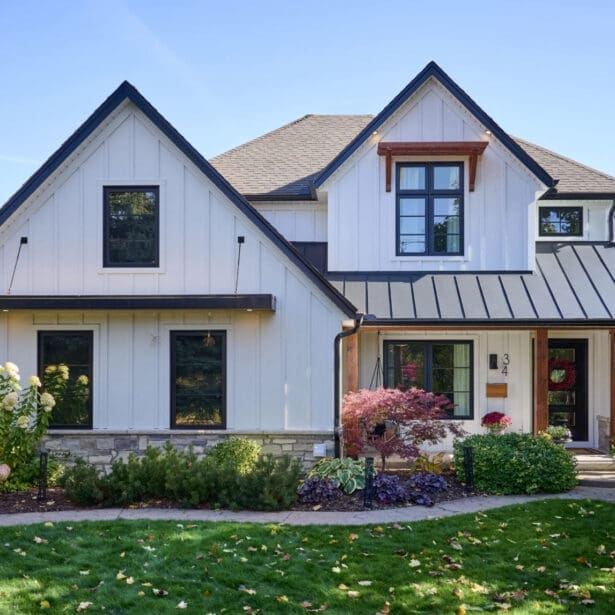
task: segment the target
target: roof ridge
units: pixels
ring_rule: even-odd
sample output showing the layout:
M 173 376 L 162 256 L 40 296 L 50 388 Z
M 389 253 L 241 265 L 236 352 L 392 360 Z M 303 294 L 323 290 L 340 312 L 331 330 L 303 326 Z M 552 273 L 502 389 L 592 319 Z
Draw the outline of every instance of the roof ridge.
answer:
M 591 167 L 578 161 L 553 151 L 545 147 L 526 140 L 526 139 L 511 135 L 514 140 L 538 149 L 560 159 L 587 170 L 595 173 L 607 179 L 615 180 L 615 176 L 611 175 L 593 167 Z
M 309 113 L 287 123 L 246 142 L 240 144 L 215 156 L 208 159 L 212 163 L 219 161 L 228 155 L 233 154 L 246 148 L 277 133 L 279 133 L 312 117 L 373 117 L 373 114 L 315 114 Z

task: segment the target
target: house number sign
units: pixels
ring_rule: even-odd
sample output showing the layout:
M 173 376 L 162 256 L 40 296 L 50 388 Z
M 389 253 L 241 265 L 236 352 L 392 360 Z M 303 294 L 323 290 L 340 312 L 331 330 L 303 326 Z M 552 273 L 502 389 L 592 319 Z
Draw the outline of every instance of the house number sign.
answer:
M 504 354 L 502 360 L 502 368 L 501 372 L 502 374 L 507 376 L 508 374 L 508 367 L 510 363 L 510 358 L 509 354 Z

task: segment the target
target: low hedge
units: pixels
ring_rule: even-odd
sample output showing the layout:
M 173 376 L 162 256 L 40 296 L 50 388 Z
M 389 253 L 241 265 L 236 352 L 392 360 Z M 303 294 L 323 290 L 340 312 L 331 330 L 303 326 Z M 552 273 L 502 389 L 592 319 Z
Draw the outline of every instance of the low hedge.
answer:
M 573 455 L 547 438 L 526 434 L 511 433 L 499 435 L 489 434 L 473 435 L 454 445 L 455 466 L 458 478 L 465 482 L 464 456 L 463 452 L 464 446 L 471 446 L 473 450 L 473 462 L 474 484 L 479 490 L 499 494 L 515 494 L 556 493 L 568 491 L 576 486 L 576 462 Z
M 201 459 L 191 450 L 179 451 L 169 444 L 162 448 L 148 447 L 143 457 L 131 454 L 126 464 L 121 460 L 114 462 L 108 475 L 102 475 L 94 465 L 81 459 L 66 469 L 60 483 L 69 499 L 81 505 L 125 505 L 149 500 L 166 499 L 187 507 L 201 506 L 261 510 L 282 510 L 290 507 L 295 503 L 297 489 L 303 470 L 299 461 L 288 457 L 274 458 L 268 455 L 260 456 L 254 446 L 237 437 L 213 448 L 211 452 Z

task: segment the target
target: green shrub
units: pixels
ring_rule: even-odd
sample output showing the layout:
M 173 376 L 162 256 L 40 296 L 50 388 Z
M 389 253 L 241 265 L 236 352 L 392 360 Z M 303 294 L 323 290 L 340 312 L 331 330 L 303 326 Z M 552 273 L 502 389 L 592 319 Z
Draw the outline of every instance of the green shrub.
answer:
M 526 434 L 509 433 L 501 435 L 485 434 L 470 436 L 463 441 L 455 444 L 454 449 L 456 472 L 461 481 L 465 481 L 465 473 L 463 459 L 463 446 L 473 447 L 474 473 L 474 484 L 479 490 L 500 494 L 558 493 L 570 490 L 576 485 L 576 463 L 574 457 L 562 447 L 543 437 Z
M 257 463 L 261 449 L 259 444 L 246 438 L 236 437 L 232 437 L 224 441 L 219 442 L 208 452 L 208 456 L 215 462 L 220 465 L 227 464 L 231 467 L 234 467 L 241 475 L 246 474 L 254 469 Z
M 329 478 L 347 494 L 352 493 L 358 489 L 363 489 L 365 486 L 365 460 L 356 461 L 348 457 L 342 459 L 332 458 L 323 458 L 312 467 L 308 473 L 308 478 L 318 477 L 319 478 Z
M 14 470 L 6 481 L 0 483 L 0 493 L 7 493 L 28 490 L 38 486 L 40 467 L 40 457 L 36 454 L 28 461 L 23 462 Z M 47 470 L 47 486 L 52 487 L 56 485 L 64 470 L 64 465 L 50 456 L 48 459 Z
M 99 505 L 103 502 L 104 496 L 101 479 L 98 469 L 92 464 L 80 458 L 77 458 L 74 465 L 66 467 L 64 472 L 57 483 L 63 488 L 68 499 L 77 504 L 83 506 Z
M 276 458 L 270 455 L 259 457 L 253 471 L 240 476 L 238 483 L 239 489 L 234 498 L 233 507 L 272 511 L 288 509 L 295 503 L 300 479 L 303 473 L 303 468 L 300 462 L 287 456 Z
M 163 448 L 149 447 L 143 456 L 130 455 L 127 461 L 119 460 L 115 461 L 108 476 L 100 475 L 95 466 L 80 459 L 66 471 L 61 484 L 65 488 L 67 497 L 80 505 L 125 505 L 146 500 L 168 499 L 182 506 L 194 507 L 205 504 L 211 507 L 238 508 L 261 510 L 279 510 L 287 508 L 294 503 L 302 468 L 300 462 L 286 457 L 276 459 L 269 456 L 257 457 L 253 463 L 248 455 L 240 456 L 229 455 L 221 460 L 217 455 L 208 455 L 200 460 L 192 450 L 178 451 L 168 442 Z M 248 471 L 245 464 L 249 461 L 251 467 Z M 245 452 L 248 447 L 239 447 Z

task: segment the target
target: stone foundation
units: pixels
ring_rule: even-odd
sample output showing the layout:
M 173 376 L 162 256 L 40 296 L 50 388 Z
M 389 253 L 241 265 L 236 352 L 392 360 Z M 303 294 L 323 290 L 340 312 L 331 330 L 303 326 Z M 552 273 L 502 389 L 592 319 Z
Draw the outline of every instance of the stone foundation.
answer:
M 610 452 L 610 435 L 611 431 L 610 422 L 611 424 L 610 417 L 606 416 L 597 416 L 598 430 L 598 450 L 608 453 Z
M 256 442 L 262 446 L 262 453 L 280 456 L 287 454 L 292 457 L 299 458 L 305 467 L 309 467 L 317 460 L 313 454 L 313 444 L 326 443 L 328 455 L 333 455 L 333 434 L 329 432 L 269 433 L 255 432 L 212 432 L 190 431 L 125 432 L 65 431 L 49 432 L 43 439 L 42 444 L 49 453 L 62 461 L 70 463 L 71 459 L 80 457 L 108 471 L 115 460 L 122 459 L 126 460 L 129 454 L 143 455 L 148 446 L 159 447 L 170 441 L 177 450 L 186 450 L 191 446 L 195 453 L 202 455 L 217 443 L 231 437 L 245 437 Z

